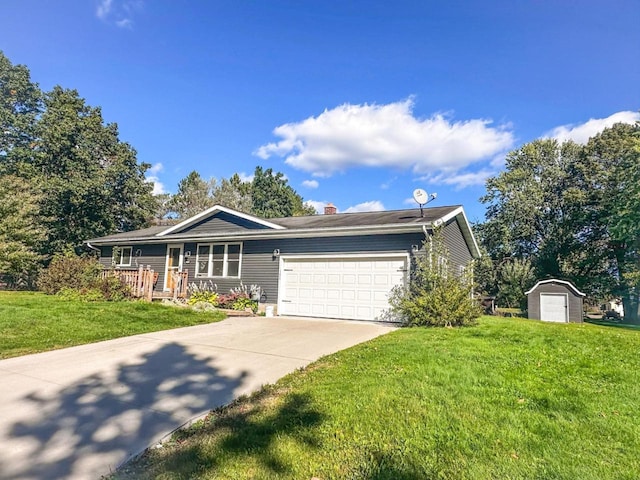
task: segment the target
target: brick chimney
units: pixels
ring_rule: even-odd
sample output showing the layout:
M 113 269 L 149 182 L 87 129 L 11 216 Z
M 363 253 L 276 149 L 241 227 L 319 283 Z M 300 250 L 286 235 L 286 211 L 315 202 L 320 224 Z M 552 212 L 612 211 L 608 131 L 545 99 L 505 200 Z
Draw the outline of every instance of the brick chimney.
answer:
M 331 202 L 324 207 L 324 214 L 327 215 L 333 215 L 337 213 L 337 209 Z

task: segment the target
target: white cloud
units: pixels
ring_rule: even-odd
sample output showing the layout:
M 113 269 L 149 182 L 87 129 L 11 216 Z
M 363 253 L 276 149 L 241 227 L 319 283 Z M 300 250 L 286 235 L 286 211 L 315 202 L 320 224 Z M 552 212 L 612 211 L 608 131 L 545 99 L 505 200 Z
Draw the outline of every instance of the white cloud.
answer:
M 315 180 L 304 180 L 301 185 L 307 188 L 314 189 L 318 188 L 319 184 L 319 182 Z
M 570 124 L 559 126 L 544 134 L 546 138 L 554 138 L 560 141 L 572 140 L 577 143 L 584 144 L 592 137 L 596 135 L 606 128 L 610 127 L 616 123 L 628 123 L 632 124 L 636 122 L 640 121 L 640 113 L 631 111 L 622 111 L 613 114 L 608 117 L 599 119 L 590 119 L 586 122 L 581 124 Z
M 392 184 L 396 181 L 398 177 L 396 176 L 397 177 L 393 177 L 388 180 L 380 185 L 380 188 L 384 190 L 386 190 L 390 188 Z
M 116 26 L 120 27 L 121 28 L 132 28 L 132 20 L 128 18 L 124 18 L 115 22 Z
M 98 18 L 106 23 L 110 23 L 120 28 L 126 28 L 131 29 L 133 26 L 133 18 L 137 12 L 143 9 L 144 4 L 143 0 L 100 0 L 96 8 L 96 15 Z
M 97 18 L 104 19 L 109 15 L 112 5 L 112 0 L 102 0 L 98 5 L 96 11 Z
M 252 182 L 255 176 L 254 174 L 249 174 L 249 175 L 244 172 L 240 172 L 242 173 L 238 173 L 238 175 L 241 181 L 244 182 L 248 182 L 248 183 Z
M 485 185 L 487 179 L 498 174 L 497 170 L 483 168 L 478 171 L 474 172 L 453 173 L 451 174 L 444 173 L 433 176 L 422 177 L 421 179 L 435 185 L 442 184 L 454 186 L 456 190 L 472 186 Z
M 369 212 L 380 211 L 384 211 L 385 209 L 384 205 L 379 201 L 376 200 L 364 202 L 348 208 L 343 212 L 345 213 Z
M 513 146 L 514 139 L 509 125 L 491 126 L 492 121 L 485 119 L 475 119 L 453 122 L 440 112 L 424 120 L 413 115 L 413 97 L 403 101 L 383 105 L 369 104 L 357 105 L 345 104 L 299 122 L 280 125 L 272 132 L 281 140 L 261 146 L 253 153 L 264 159 L 274 156 L 284 157 L 286 163 L 295 168 L 309 172 L 315 176 L 326 177 L 353 167 L 388 167 L 412 170 L 416 173 L 434 173 L 440 171 L 456 171 L 478 161 L 491 157 Z
M 153 183 L 153 188 L 152 195 L 158 195 L 163 194 L 167 192 L 163 183 L 159 179 L 158 174 L 164 170 L 162 163 L 156 163 L 151 166 L 145 173 L 146 181 Z
M 303 203 L 314 208 L 318 214 L 323 214 L 324 212 L 324 207 L 330 202 L 324 201 L 307 200 Z

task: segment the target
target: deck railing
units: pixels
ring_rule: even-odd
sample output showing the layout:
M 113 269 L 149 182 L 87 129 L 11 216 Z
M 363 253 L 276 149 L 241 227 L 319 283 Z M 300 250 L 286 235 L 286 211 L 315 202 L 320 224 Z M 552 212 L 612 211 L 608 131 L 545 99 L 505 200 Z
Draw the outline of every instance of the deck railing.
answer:
M 103 270 L 101 273 L 101 278 L 105 278 L 109 276 L 114 276 L 120 279 L 130 287 L 132 296 L 136 298 L 143 298 L 150 301 L 155 297 L 186 298 L 187 294 L 188 278 L 188 272 L 171 272 L 172 281 L 171 285 L 176 288 L 170 288 L 169 294 L 162 294 L 158 292 L 154 292 L 154 287 L 158 281 L 159 273 L 148 267 L 145 268 L 141 266 L 137 269 L 115 269 Z

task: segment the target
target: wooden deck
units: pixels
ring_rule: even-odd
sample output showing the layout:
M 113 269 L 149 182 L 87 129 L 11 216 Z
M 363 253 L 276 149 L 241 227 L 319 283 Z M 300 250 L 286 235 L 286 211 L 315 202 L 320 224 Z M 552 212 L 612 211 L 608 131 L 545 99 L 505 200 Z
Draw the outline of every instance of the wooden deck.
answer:
M 165 298 L 170 299 L 187 298 L 188 276 L 188 272 L 172 272 L 169 291 L 159 291 L 155 289 L 160 274 L 149 268 L 145 268 L 141 266 L 139 269 L 116 269 L 103 270 L 100 277 L 105 278 L 109 276 L 114 276 L 120 279 L 131 288 L 132 297 L 141 298 L 148 300 Z

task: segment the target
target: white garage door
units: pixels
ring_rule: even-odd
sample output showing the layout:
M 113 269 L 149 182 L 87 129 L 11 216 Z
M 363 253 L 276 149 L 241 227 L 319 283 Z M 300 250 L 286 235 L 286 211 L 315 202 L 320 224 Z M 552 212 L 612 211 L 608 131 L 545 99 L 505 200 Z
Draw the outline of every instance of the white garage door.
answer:
M 556 322 L 568 322 L 567 296 L 563 294 L 546 294 L 540 293 L 540 310 L 541 320 Z
M 282 315 L 311 316 L 316 317 L 367 320 L 374 320 L 388 308 L 388 295 L 393 287 L 404 282 L 407 271 L 407 257 L 371 257 L 337 258 L 282 258 L 278 312 Z

